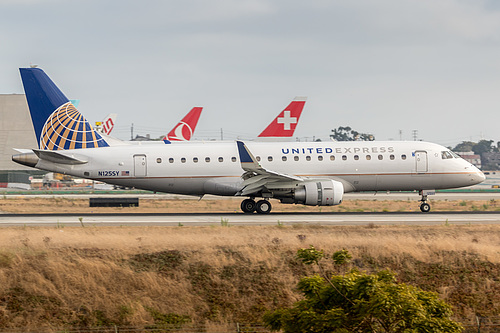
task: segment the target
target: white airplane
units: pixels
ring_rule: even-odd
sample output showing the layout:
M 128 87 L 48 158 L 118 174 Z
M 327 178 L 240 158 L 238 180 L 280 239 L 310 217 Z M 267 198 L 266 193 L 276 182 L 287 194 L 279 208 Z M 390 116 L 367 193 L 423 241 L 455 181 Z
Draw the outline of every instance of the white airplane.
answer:
M 26 150 L 12 157 L 13 161 L 36 168 L 119 185 L 140 188 L 153 191 L 201 196 L 206 194 L 249 197 L 241 202 L 241 209 L 246 213 L 270 213 L 271 207 L 270 198 L 278 199 L 283 203 L 319 206 L 328 206 L 341 204 L 344 193 L 358 191 L 421 191 L 421 211 L 428 212 L 427 194 L 436 189 L 464 187 L 480 183 L 486 178 L 481 171 L 446 148 L 437 144 L 422 142 L 371 141 L 350 142 L 181 142 L 174 144 L 109 146 L 105 139 L 95 131 L 44 72 L 38 68 L 21 68 L 20 72 L 40 149 Z M 255 203 L 255 198 L 263 198 Z

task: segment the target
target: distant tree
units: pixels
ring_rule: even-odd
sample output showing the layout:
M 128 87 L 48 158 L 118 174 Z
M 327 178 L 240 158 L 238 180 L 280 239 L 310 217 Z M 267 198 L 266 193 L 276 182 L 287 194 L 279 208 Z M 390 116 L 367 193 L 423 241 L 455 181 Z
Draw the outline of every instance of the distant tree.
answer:
M 477 143 L 470 141 L 463 141 L 463 142 L 456 145 L 452 150 L 456 152 L 468 152 L 473 151 L 473 148 Z
M 453 148 L 452 150 L 456 152 L 464 152 L 473 151 L 474 153 L 479 155 L 483 153 L 490 152 L 497 152 L 499 151 L 498 142 L 496 147 L 493 145 L 494 141 L 492 140 L 481 140 L 477 143 L 469 141 L 464 141 Z
M 371 134 L 364 133 L 360 133 L 354 130 L 350 127 L 349 126 L 345 127 L 340 126 L 336 129 L 333 129 L 332 132 L 333 134 L 330 135 L 331 138 L 336 141 L 374 141 L 375 137 Z
M 321 267 L 321 261 L 329 257 L 321 250 L 317 250 L 312 247 L 299 250 L 296 256 L 306 264 L 314 264 L 320 267 L 320 274 L 302 278 L 298 284 L 298 289 L 302 292 L 304 299 L 297 302 L 290 308 L 285 308 L 266 313 L 263 321 L 273 330 L 281 330 L 286 333 L 297 332 L 313 333 L 334 332 L 343 333 L 354 332 L 461 332 L 462 326 L 450 319 L 451 313 L 451 307 L 443 301 L 438 299 L 437 293 L 423 291 L 416 287 L 396 282 L 395 275 L 391 272 L 386 270 L 373 274 L 367 274 L 352 270 L 347 274 L 328 276 Z M 346 249 L 335 253 L 331 258 L 336 265 L 345 265 L 352 258 Z
M 489 152 L 498 151 L 498 148 L 493 146 L 493 140 L 480 140 L 473 148 L 474 153 L 480 155 L 480 154 Z

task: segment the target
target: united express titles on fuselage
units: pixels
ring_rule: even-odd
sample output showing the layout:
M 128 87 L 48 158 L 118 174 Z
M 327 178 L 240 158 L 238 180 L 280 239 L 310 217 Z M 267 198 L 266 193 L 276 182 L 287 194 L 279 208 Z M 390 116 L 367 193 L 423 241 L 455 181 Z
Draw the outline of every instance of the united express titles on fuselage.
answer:
M 281 151 L 284 154 L 311 154 L 315 153 L 320 154 L 327 154 L 336 153 L 341 154 L 354 153 L 352 154 L 361 153 L 392 153 L 395 151 L 393 146 L 386 147 L 382 146 L 378 147 L 341 147 L 335 148 L 331 147 L 301 148 L 282 148 Z

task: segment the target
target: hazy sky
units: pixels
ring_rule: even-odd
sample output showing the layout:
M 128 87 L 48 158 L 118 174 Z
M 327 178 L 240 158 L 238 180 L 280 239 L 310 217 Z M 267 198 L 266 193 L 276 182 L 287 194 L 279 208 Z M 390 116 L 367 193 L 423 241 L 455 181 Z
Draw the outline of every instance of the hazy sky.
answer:
M 450 146 L 465 140 L 500 139 L 500 2 L 476 0 L 274 0 L 181 0 L 177 1 L 29 0 L 0 0 L 0 93 L 23 93 L 18 68 L 36 64 L 43 68 L 69 98 L 81 99 L 79 110 L 93 123 L 112 111 L 119 114 L 115 136 L 124 139 L 130 138 L 130 124 L 134 123 L 135 133 L 156 136 L 167 133 L 193 106 L 204 106 L 195 138 L 219 138 L 222 127 L 225 139 L 256 137 L 278 113 L 296 96 L 309 97 L 295 136 L 328 138 L 331 129 L 343 126 L 374 134 L 377 140 L 398 139 L 412 140 L 412 130 L 418 130 L 418 138 Z

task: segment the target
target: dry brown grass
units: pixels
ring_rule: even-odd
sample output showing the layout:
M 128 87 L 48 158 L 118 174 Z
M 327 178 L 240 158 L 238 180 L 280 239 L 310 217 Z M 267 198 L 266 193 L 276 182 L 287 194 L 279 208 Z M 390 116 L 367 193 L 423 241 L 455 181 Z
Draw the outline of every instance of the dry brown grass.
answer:
M 293 225 L 268 227 L 233 226 L 187 227 L 67 227 L 62 228 L 22 227 L 1 228 L 0 237 L 0 328 L 15 327 L 44 329 L 48 331 L 63 327 L 81 327 L 119 325 L 152 326 L 160 327 L 162 323 L 155 314 L 173 314 L 187 316 L 195 322 L 218 326 L 228 322 L 258 321 L 264 310 L 290 304 L 300 297 L 294 287 L 301 276 L 313 272 L 295 260 L 296 249 L 312 245 L 331 253 L 343 248 L 348 249 L 355 259 L 352 267 L 370 271 L 387 267 L 398 272 L 401 280 L 437 292 L 454 305 L 457 316 L 498 315 L 500 311 L 500 226 L 490 225 L 468 226 L 438 226 L 426 227 L 404 226 L 379 227 L 367 226 L 346 227 Z
M 21 196 L 0 198 L 0 212 L 9 213 L 51 213 L 55 212 L 62 213 L 107 213 L 120 212 L 143 213 L 169 213 L 218 212 L 240 212 L 241 198 L 205 199 L 201 200 L 171 199 L 141 199 L 139 207 L 110 208 L 104 207 L 89 207 L 89 200 L 57 197 L 49 198 L 28 198 Z M 276 200 L 272 200 L 273 212 L 374 212 L 389 211 L 393 212 L 414 211 L 419 211 L 419 200 L 358 200 L 345 200 L 341 205 L 326 207 L 314 207 L 310 206 L 282 204 Z M 500 211 L 500 201 L 494 200 L 457 201 L 436 200 L 431 202 L 433 211 Z

